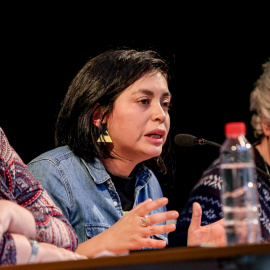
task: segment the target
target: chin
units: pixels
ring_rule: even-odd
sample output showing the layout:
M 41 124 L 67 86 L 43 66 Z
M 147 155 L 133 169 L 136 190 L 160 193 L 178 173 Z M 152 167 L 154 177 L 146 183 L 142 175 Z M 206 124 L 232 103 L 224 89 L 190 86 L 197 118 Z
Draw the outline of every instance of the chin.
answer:
M 157 157 L 161 154 L 162 151 L 155 151 L 151 153 L 148 158 L 149 159 Z
M 142 151 L 140 151 L 141 153 L 137 155 L 139 156 L 140 155 L 143 160 L 148 160 L 152 158 L 158 157 L 162 152 L 162 148 L 161 146 L 159 147 L 146 147 L 143 149 L 139 149 Z

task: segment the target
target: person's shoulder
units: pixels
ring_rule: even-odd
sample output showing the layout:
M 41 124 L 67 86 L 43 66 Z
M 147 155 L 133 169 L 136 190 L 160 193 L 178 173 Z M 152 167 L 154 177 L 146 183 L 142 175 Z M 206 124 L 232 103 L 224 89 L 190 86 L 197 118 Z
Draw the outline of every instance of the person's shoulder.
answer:
M 62 147 L 58 147 L 51 150 L 49 150 L 41 154 L 29 162 L 28 165 L 30 165 L 36 162 L 47 160 L 48 161 L 56 162 L 60 162 L 64 160 L 71 158 L 69 157 L 74 157 L 74 155 L 71 149 L 67 146 L 60 146 Z
M 219 175 L 220 173 L 219 169 L 220 165 L 220 158 L 218 158 L 214 160 L 203 173 L 202 177 L 206 177 L 208 175 Z
M 203 191 L 201 190 L 209 190 L 207 189 L 220 190 L 221 188 L 221 177 L 219 168 L 220 164 L 220 159 L 218 158 L 216 159 L 215 159 L 203 173 L 202 175 L 195 186 L 193 188 L 193 193 L 196 193 L 199 189 L 199 193 Z
M 10 148 L 10 145 L 7 137 L 5 133 L 1 127 L 0 128 L 0 152 L 2 156 L 5 151 L 6 153 L 6 150 Z

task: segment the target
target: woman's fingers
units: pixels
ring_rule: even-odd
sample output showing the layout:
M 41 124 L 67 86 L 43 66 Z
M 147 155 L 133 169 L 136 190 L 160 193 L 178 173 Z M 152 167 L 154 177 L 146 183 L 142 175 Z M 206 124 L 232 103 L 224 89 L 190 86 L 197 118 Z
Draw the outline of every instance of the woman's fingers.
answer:
M 173 210 L 159 213 L 150 215 L 148 215 L 150 212 L 160 207 L 164 206 L 168 204 L 168 199 L 164 197 L 151 201 L 153 200 L 147 200 L 142 203 L 141 203 L 131 211 L 130 210 L 130 214 L 134 214 L 138 216 L 139 218 L 138 224 L 143 227 L 151 226 L 157 224 L 165 222 L 169 220 L 178 218 L 179 214 L 178 212 Z M 175 226 L 171 226 L 173 227 L 169 227 L 164 230 L 163 228 L 162 232 L 158 232 L 161 233 L 169 232 L 165 230 L 175 230 Z
M 138 209 L 149 202 L 153 201 L 151 200 L 153 199 L 149 198 L 144 201 L 139 203 L 134 209 Z
M 189 231 L 196 231 L 196 230 L 200 229 L 201 225 L 202 210 L 200 204 L 196 202 L 194 202 L 192 207 L 192 216 L 189 228 Z
M 152 200 L 147 200 L 142 203 L 138 204 L 133 210 L 135 210 L 139 216 L 143 217 L 143 216 L 147 215 L 152 211 L 156 209 L 164 206 L 168 204 L 168 199 L 164 197 L 163 197 L 150 201 Z
M 176 228 L 175 224 L 165 224 L 167 225 L 162 225 L 146 227 L 144 229 L 142 232 L 144 237 L 152 236 L 154 235 L 168 233 L 174 231 Z
M 166 241 L 158 239 L 145 238 L 141 240 L 141 247 L 146 247 L 159 248 L 163 248 L 167 245 Z
M 147 225 L 150 226 L 160 223 L 165 222 L 169 220 L 178 218 L 179 214 L 177 211 L 173 210 L 169 211 L 150 215 L 147 217 Z

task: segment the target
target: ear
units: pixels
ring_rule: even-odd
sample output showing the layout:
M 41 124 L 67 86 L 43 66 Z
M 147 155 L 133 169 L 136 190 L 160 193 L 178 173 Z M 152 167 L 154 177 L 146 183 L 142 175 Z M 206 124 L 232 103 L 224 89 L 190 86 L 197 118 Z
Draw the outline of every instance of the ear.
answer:
M 268 137 L 270 136 L 270 125 L 266 123 L 265 119 L 263 118 L 265 117 L 261 117 L 261 121 L 263 130 L 265 136 Z
M 101 109 L 99 104 L 98 103 L 94 105 L 93 110 L 94 114 L 93 112 L 92 122 L 95 126 L 100 127 L 101 120 L 102 114 Z

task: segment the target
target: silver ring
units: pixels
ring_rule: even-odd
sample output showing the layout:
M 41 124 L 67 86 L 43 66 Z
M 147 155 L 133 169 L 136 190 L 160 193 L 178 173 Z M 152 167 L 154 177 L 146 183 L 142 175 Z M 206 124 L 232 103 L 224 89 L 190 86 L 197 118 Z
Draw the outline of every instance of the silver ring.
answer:
M 148 226 L 147 222 L 147 218 L 148 216 L 147 215 L 141 218 L 140 219 L 141 226 L 146 227 Z

